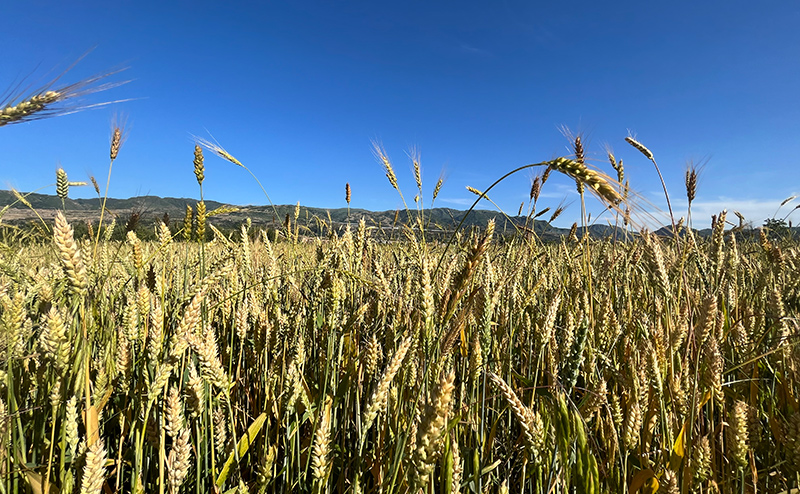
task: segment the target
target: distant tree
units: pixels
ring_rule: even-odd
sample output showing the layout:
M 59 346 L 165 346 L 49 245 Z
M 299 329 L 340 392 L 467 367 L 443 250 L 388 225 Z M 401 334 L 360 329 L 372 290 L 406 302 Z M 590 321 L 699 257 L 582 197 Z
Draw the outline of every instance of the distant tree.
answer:
M 770 218 L 765 220 L 763 227 L 767 230 L 769 235 L 773 237 L 784 237 L 790 234 L 790 228 L 785 219 Z
M 88 225 L 84 222 L 74 222 L 70 225 L 73 227 L 73 235 L 75 239 L 81 239 L 88 238 Z

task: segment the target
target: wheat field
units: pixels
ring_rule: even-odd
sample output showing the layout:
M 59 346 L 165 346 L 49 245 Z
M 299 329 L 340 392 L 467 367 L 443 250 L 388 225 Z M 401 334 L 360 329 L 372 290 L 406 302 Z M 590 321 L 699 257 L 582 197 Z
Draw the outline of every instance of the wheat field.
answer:
M 424 212 L 405 228 L 405 239 L 388 242 L 374 238 L 364 221 L 354 228 L 322 223 L 325 236 L 305 239 L 289 215 L 276 238 L 246 221 L 234 235 L 217 230 L 202 200 L 180 225 L 156 225 L 158 241 L 144 242 L 131 230 L 124 242 L 111 240 L 115 219 L 107 217 L 91 228 L 89 237 L 76 241 L 68 209 L 58 213 L 47 237 L 15 237 L 0 244 L 0 493 L 176 493 L 180 492 L 455 493 L 780 492 L 798 488 L 800 465 L 800 246 L 793 239 L 730 228 L 724 211 L 715 218 L 709 239 L 672 224 L 682 235 L 658 236 L 646 232 L 599 240 L 575 232 L 557 242 L 543 242 L 534 235 L 501 236 L 492 224 L 454 234 L 449 243 L 425 240 Z M 552 171 L 573 177 L 580 192 L 591 191 L 628 223 L 622 165 L 611 158 L 618 181 L 585 166 L 578 137 L 574 156 L 545 162 L 546 171 L 533 182 L 536 196 Z M 203 151 L 195 148 L 194 171 L 202 198 Z M 391 162 L 377 150 L 391 186 L 399 191 Z M 58 195 L 66 199 L 71 184 L 65 174 L 58 176 Z M 238 166 L 245 166 L 220 147 L 206 147 Z M 111 163 L 120 151 L 120 132 L 113 133 Z

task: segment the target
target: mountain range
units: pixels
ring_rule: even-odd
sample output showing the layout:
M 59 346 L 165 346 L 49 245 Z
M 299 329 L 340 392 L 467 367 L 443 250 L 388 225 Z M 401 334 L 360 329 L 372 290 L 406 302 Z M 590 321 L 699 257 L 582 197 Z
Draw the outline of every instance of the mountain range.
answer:
M 324 228 L 320 225 L 332 225 L 338 229 L 350 223 L 354 227 L 363 218 L 368 226 L 385 232 L 401 228 L 404 224 L 416 224 L 421 213 L 427 232 L 445 234 L 454 230 L 464 218 L 466 211 L 439 207 L 422 211 L 412 210 L 369 211 L 364 209 L 348 208 L 328 209 L 300 206 L 297 221 L 303 228 L 303 233 L 317 234 Z M 66 199 L 63 203 L 58 196 L 34 193 L 23 194 L 29 206 L 20 201 L 12 191 L 0 190 L 0 222 L 20 224 L 41 218 L 53 218 L 58 210 L 65 210 L 70 222 L 97 223 L 103 199 Z M 138 225 L 150 226 L 157 220 L 167 219 L 170 224 L 182 223 L 188 205 L 195 209 L 198 199 L 151 196 L 147 195 L 124 199 L 108 198 L 106 204 L 107 213 L 116 218 L 118 223 L 126 223 L 134 217 Z M 233 206 L 211 200 L 205 200 L 206 208 L 211 217 L 209 221 L 218 228 L 227 229 L 236 228 L 249 218 L 256 228 L 279 228 L 288 216 L 293 224 L 298 205 L 257 205 Z M 524 227 L 540 236 L 549 237 L 559 237 L 569 233 L 569 229 L 556 227 L 541 219 L 530 219 L 523 216 L 507 216 L 500 212 L 487 210 L 473 210 L 465 219 L 462 228 L 485 227 L 489 220 L 494 219 L 498 233 L 514 233 L 515 227 Z M 608 224 L 594 224 L 589 226 L 589 233 L 594 237 L 614 236 L 616 227 Z M 664 227 L 655 233 L 669 235 L 671 228 Z M 701 237 L 710 234 L 710 229 L 696 231 Z M 550 218 L 549 212 L 540 218 Z M 621 227 L 616 233 L 623 235 Z

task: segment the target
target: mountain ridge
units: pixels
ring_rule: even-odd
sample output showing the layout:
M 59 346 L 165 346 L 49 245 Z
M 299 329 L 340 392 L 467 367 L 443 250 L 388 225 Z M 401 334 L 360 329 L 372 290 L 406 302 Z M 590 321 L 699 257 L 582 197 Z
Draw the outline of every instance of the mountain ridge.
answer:
M 37 213 L 44 218 L 52 218 L 58 210 L 65 209 L 71 221 L 98 222 L 102 199 L 67 199 L 62 203 L 61 199 L 54 195 L 36 193 L 22 193 L 31 207 L 20 202 L 12 191 L 0 190 L 0 206 L 5 212 L 5 221 L 22 222 L 37 219 Z M 303 226 L 311 226 L 319 220 L 336 224 L 357 224 L 363 216 L 368 225 L 384 229 L 400 228 L 404 224 L 417 221 L 417 210 L 395 210 L 373 211 L 361 208 L 325 208 L 307 207 L 301 205 L 298 220 Z M 190 198 L 163 197 L 152 195 L 144 195 L 124 199 L 107 198 L 106 209 L 113 216 L 123 220 L 136 213 L 140 222 L 147 223 L 167 216 L 170 222 L 182 221 L 188 206 L 195 208 L 199 200 Z M 235 208 L 235 211 L 212 216 L 212 222 L 227 227 L 233 226 L 250 218 L 254 224 L 268 227 L 282 225 L 287 214 L 294 223 L 296 205 L 232 205 L 212 200 L 204 200 L 209 214 L 220 208 Z M 484 227 L 490 219 L 495 219 L 498 231 L 513 231 L 515 227 L 525 227 L 537 234 L 562 235 L 569 233 L 568 229 L 553 226 L 540 219 L 528 219 L 523 216 L 507 216 L 498 211 L 476 209 L 471 211 L 464 222 L 463 227 Z M 467 211 L 446 207 L 438 207 L 421 211 L 427 230 L 452 231 L 462 220 Z M 593 225 L 588 228 L 592 235 L 602 236 L 613 233 L 613 227 L 606 225 Z
M 44 218 L 53 218 L 57 210 L 66 209 L 71 221 L 97 222 L 103 199 L 67 199 L 62 203 L 61 199 L 54 195 L 36 193 L 21 193 L 31 207 L 18 200 L 14 192 L 0 189 L 0 219 L 12 222 L 23 222 L 37 219 L 37 213 Z M 301 206 L 298 218 L 301 225 L 310 228 L 321 221 L 342 225 L 355 224 L 363 217 L 369 226 L 391 230 L 412 222 L 416 222 L 417 210 L 396 210 L 374 211 L 361 208 L 325 208 Z M 124 221 L 134 215 L 144 224 L 159 219 L 167 218 L 172 222 L 183 221 L 187 206 L 196 207 L 199 199 L 146 195 L 127 198 L 107 198 L 106 210 L 113 216 Z M 232 205 L 212 200 L 205 200 L 207 212 L 212 213 L 222 208 L 234 208 L 235 210 L 212 215 L 213 223 L 226 228 L 233 227 L 249 218 L 255 224 L 267 227 L 283 225 L 287 214 L 293 223 L 297 205 Z M 515 227 L 524 227 L 538 235 L 561 236 L 569 233 L 570 229 L 553 226 L 541 219 L 531 219 L 524 216 L 508 216 L 498 211 L 475 209 L 470 212 L 464 223 L 463 227 L 484 227 L 490 219 L 495 219 L 499 231 L 513 231 Z M 444 232 L 453 230 L 462 220 L 467 211 L 446 207 L 437 207 L 421 211 L 427 229 Z M 623 229 L 609 224 L 594 224 L 587 227 L 591 236 L 605 237 L 624 234 Z M 654 231 L 657 235 L 667 236 L 671 234 L 671 227 L 665 226 Z M 707 229 L 695 230 L 699 236 L 708 236 L 711 231 Z M 583 232 L 583 228 L 578 226 L 577 233 Z M 797 226 L 792 231 L 800 231 Z

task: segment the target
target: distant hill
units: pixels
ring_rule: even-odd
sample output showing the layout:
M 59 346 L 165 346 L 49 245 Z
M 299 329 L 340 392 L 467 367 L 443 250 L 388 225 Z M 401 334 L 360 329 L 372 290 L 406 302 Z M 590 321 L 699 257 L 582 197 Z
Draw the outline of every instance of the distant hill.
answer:
M 298 223 L 313 229 L 314 224 L 333 222 L 338 225 L 357 224 L 363 217 L 368 226 L 384 229 L 400 228 L 404 224 L 416 222 L 417 211 L 369 211 L 364 209 L 350 208 L 322 209 L 301 206 Z M 197 199 L 150 196 L 139 196 L 126 199 L 109 198 L 105 206 L 112 215 L 123 221 L 132 214 L 138 214 L 140 223 L 150 223 L 167 215 L 171 222 L 182 221 L 187 206 L 196 207 Z M 31 208 L 44 218 L 51 218 L 62 206 L 62 202 L 57 196 L 33 193 L 25 196 L 31 207 L 19 202 L 12 192 L 0 189 L 0 208 L 8 208 L 2 217 L 4 221 L 15 222 L 33 220 L 38 218 Z M 238 225 L 249 217 L 256 226 L 282 225 L 287 214 L 294 220 L 296 205 L 257 206 L 234 206 L 236 211 L 214 216 L 211 221 L 223 227 Z M 466 211 L 447 208 L 435 208 L 422 212 L 428 231 L 452 231 L 464 217 Z M 506 218 L 500 211 L 474 210 L 467 218 L 464 227 L 484 227 L 490 219 L 495 219 L 498 230 L 514 230 L 514 225 L 521 226 L 526 224 L 525 217 Z M 63 206 L 73 221 L 98 222 L 102 199 L 89 199 L 67 199 Z M 549 226 L 545 221 L 529 221 L 528 226 L 538 233 L 547 232 L 561 234 L 563 230 Z M 209 212 L 227 205 L 213 200 L 205 200 L 206 207 Z
M 301 206 L 298 222 L 303 228 L 303 233 L 312 234 L 319 232 L 319 223 L 331 223 L 339 229 L 350 223 L 354 227 L 363 217 L 368 227 L 389 231 L 402 228 L 403 224 L 416 224 L 417 211 L 374 211 L 352 208 L 349 212 L 347 208 L 326 209 Z M 182 222 L 188 205 L 194 208 L 198 199 L 163 197 L 147 195 L 124 199 L 108 198 L 106 206 L 108 212 L 123 224 L 133 215 L 137 215 L 140 225 L 151 226 L 155 221 L 168 217 L 172 225 Z M 3 222 L 20 223 L 37 219 L 37 213 L 44 218 L 52 218 L 63 205 L 58 196 L 34 193 L 25 196 L 36 213 L 18 200 L 11 191 L 0 190 L 0 216 Z M 238 210 L 213 216 L 210 221 L 219 228 L 236 228 L 249 218 L 256 227 L 267 228 L 281 226 L 288 214 L 294 223 L 295 205 L 279 205 L 273 206 L 250 205 L 246 206 L 233 206 Z M 526 226 L 538 235 L 548 238 L 556 238 L 569 233 L 569 229 L 554 227 L 541 220 L 531 221 L 522 216 L 506 217 L 501 212 L 485 210 L 473 210 L 464 222 L 464 228 L 484 228 L 490 219 L 495 219 L 498 232 L 512 233 L 516 227 Z M 435 208 L 423 211 L 426 230 L 432 234 L 452 232 L 464 217 L 466 211 L 449 208 Z M 98 222 L 102 199 L 88 199 L 66 199 L 64 206 L 71 222 Z M 595 224 L 588 227 L 590 236 L 598 238 L 614 236 L 616 227 L 606 224 Z M 206 200 L 206 209 L 210 212 L 228 205 L 212 200 Z M 655 231 L 656 235 L 671 236 L 671 228 L 666 226 Z M 710 235 L 710 229 L 695 230 L 700 237 Z M 800 228 L 794 226 L 793 231 L 800 235 Z M 579 227 L 578 234 L 583 232 Z
M 135 209 L 150 210 L 179 210 L 184 211 L 187 204 L 195 205 L 197 199 L 175 198 L 163 198 L 156 196 L 139 196 L 126 199 L 107 198 L 106 209 L 115 210 Z M 62 201 L 58 196 L 33 193 L 25 197 L 34 209 L 62 209 Z M 68 198 L 64 206 L 67 210 L 78 211 L 99 211 L 102 204 L 102 199 L 95 198 L 89 199 L 74 199 Z M 0 207 L 13 204 L 10 208 L 17 209 L 29 209 L 26 205 L 19 203 L 12 192 L 0 189 Z M 222 206 L 222 204 L 214 201 L 205 201 L 209 210 Z

